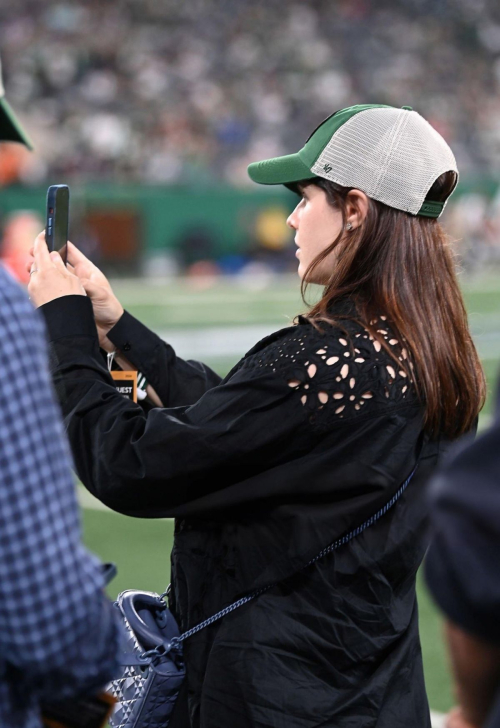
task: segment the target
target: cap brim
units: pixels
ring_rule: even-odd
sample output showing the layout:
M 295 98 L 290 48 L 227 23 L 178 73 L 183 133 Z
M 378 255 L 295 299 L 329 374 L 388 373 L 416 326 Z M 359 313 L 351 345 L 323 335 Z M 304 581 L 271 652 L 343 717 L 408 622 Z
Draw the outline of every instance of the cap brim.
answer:
M 250 164 L 248 168 L 249 177 L 255 182 L 261 184 L 273 185 L 278 184 L 287 184 L 300 181 L 306 179 L 311 179 L 317 176 L 302 160 L 299 153 L 273 158 Z
M 9 141 L 23 143 L 28 149 L 33 150 L 33 145 L 31 140 L 27 134 L 23 129 L 20 123 L 16 117 L 13 110 L 4 97 L 0 97 L 0 141 Z

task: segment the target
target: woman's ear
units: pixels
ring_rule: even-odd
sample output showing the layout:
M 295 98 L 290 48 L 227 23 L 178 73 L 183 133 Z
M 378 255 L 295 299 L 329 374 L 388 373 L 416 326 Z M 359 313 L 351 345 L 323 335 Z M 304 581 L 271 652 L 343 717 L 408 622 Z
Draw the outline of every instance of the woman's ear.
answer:
M 346 197 L 346 224 L 349 223 L 353 226 L 349 229 L 355 229 L 363 224 L 368 212 L 369 200 L 366 194 L 360 190 L 354 189 L 349 191 Z

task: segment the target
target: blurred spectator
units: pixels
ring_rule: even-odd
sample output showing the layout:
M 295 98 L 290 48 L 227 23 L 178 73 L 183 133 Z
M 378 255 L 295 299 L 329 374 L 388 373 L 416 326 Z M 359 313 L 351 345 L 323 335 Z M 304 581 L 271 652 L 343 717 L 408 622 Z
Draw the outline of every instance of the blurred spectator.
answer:
M 26 262 L 29 251 L 33 244 L 33 237 L 39 233 L 44 224 L 36 213 L 29 211 L 20 211 L 11 214 L 5 221 L 2 239 L 0 260 L 9 272 L 17 281 L 26 285 L 29 281 L 29 275 L 26 269 Z
M 0 147 L 0 186 L 2 187 L 17 182 L 22 176 L 24 166 L 31 164 L 28 157 L 29 153 L 25 147 L 15 143 L 3 143 Z
M 310 128 L 335 109 L 359 102 L 409 104 L 425 115 L 452 145 L 462 172 L 497 172 L 500 162 L 500 5 L 493 0 L 349 0 L 282 3 L 278 0 L 194 0 L 188 4 L 167 0 L 116 0 L 110 4 L 94 0 L 52 0 L 42 3 L 20 0 L 0 6 L 0 36 L 9 93 L 42 151 L 18 169 L 19 180 L 29 183 L 46 175 L 72 183 L 92 179 L 157 183 L 181 182 L 191 184 L 216 180 L 247 185 L 246 163 L 302 145 Z

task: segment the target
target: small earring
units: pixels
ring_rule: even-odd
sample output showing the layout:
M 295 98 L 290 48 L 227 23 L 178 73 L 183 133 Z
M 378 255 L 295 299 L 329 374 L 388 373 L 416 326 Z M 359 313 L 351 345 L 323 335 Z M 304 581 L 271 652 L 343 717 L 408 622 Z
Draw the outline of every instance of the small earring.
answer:
M 345 229 L 349 231 L 351 231 L 353 228 L 353 226 L 351 222 L 347 222 L 345 226 Z

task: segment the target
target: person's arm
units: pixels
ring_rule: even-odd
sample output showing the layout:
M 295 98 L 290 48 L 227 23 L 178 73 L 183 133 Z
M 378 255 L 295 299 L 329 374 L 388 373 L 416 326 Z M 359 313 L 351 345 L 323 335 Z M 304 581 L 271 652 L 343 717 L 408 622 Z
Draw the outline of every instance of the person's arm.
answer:
M 162 340 L 148 328 L 124 310 L 120 302 L 115 295 L 107 278 L 77 247 L 68 241 L 68 270 L 71 277 L 77 276 L 92 303 L 94 316 L 101 348 L 109 353 L 114 351 L 117 364 L 123 369 L 139 370 L 145 377 L 148 383 L 147 392 L 153 405 L 171 407 L 192 404 L 205 392 L 220 383 L 221 377 L 205 364 L 192 360 L 186 361 L 177 356 L 172 347 Z M 28 272 L 35 263 L 35 248 L 32 248 L 26 264 Z M 45 245 L 43 232 L 37 239 L 41 244 Z
M 52 373 L 61 404 L 78 474 L 86 487 L 103 502 L 115 510 L 140 517 L 176 517 L 224 510 L 236 506 L 275 503 L 281 498 L 311 498 L 314 488 L 333 487 L 322 484 L 324 476 L 312 451 L 326 435 L 330 438 L 330 446 L 354 448 L 356 438 L 370 437 L 369 412 L 378 420 L 385 403 L 373 404 L 373 393 L 368 390 L 366 406 L 351 404 L 350 418 L 363 417 L 363 427 L 357 427 L 348 420 L 334 419 L 349 406 L 338 404 L 338 397 L 350 402 L 355 381 L 319 358 L 324 339 L 312 329 L 308 336 L 308 349 L 303 351 L 295 338 L 301 334 L 291 329 L 268 351 L 247 358 L 242 366 L 219 386 L 208 390 L 194 405 L 151 410 L 146 414 L 141 407 L 117 393 L 100 355 L 90 300 L 80 296 L 65 296 L 42 305 L 51 343 Z M 313 485 L 298 472 L 296 462 L 311 456 L 307 470 L 315 473 Z M 338 362 L 344 345 L 336 338 L 328 341 L 332 362 Z M 274 467 L 286 464 L 287 471 L 273 479 Z M 309 362 L 318 355 L 318 365 Z M 398 421 L 391 424 L 396 429 L 401 425 Z
M 116 510 L 139 516 L 152 515 L 157 517 L 175 515 L 176 506 L 201 498 L 204 494 L 221 489 L 274 465 L 289 457 L 288 440 L 295 436 L 297 444 L 311 436 L 307 423 L 308 414 L 301 403 L 299 394 L 280 376 L 267 369 L 242 369 L 228 383 L 209 390 L 194 405 L 151 410 L 147 415 L 142 408 L 118 394 L 101 360 L 90 300 L 81 296 L 67 296 L 42 305 L 49 332 L 53 376 L 63 412 L 78 474 L 83 483 L 102 501 Z
M 130 314 L 125 311 L 116 324 L 107 333 L 107 337 L 117 349 L 117 361 L 123 369 L 129 362 L 143 374 L 157 396 L 163 406 L 172 407 L 193 404 L 206 392 L 221 383 L 221 377 L 205 364 L 192 360 L 185 360 L 177 356 L 173 348 Z
M 459 627 L 448 620 L 445 626 L 445 631 L 453 672 L 457 699 L 460 706 L 460 712 L 455 717 L 456 724 L 461 717 L 463 728 L 469 727 L 474 728 L 483 726 L 494 703 L 500 686 L 500 646 L 496 646 L 469 634 Z
M 72 244 L 68 242 L 68 261 L 71 269 L 79 278 L 91 301 L 101 346 L 108 352 L 116 350 L 116 361 L 122 369 L 130 367 L 143 373 L 148 383 L 148 394 L 153 403 L 158 406 L 175 407 L 194 403 L 207 391 L 218 384 L 222 380 L 210 367 L 198 361 L 186 361 L 176 355 L 172 347 L 161 339 L 147 327 L 123 309 L 105 275 L 93 264 Z
M 48 373 L 42 321 L 30 305 L 24 293 L 0 270 L 0 368 L 2 372 L 0 391 L 0 618 L 0 651 L 11 681 L 21 697 L 34 692 L 42 700 L 59 700 L 79 693 L 96 691 L 108 682 L 116 672 L 119 631 L 112 606 L 103 593 L 104 584 L 99 562 L 82 547 L 77 502 L 68 449 Z

